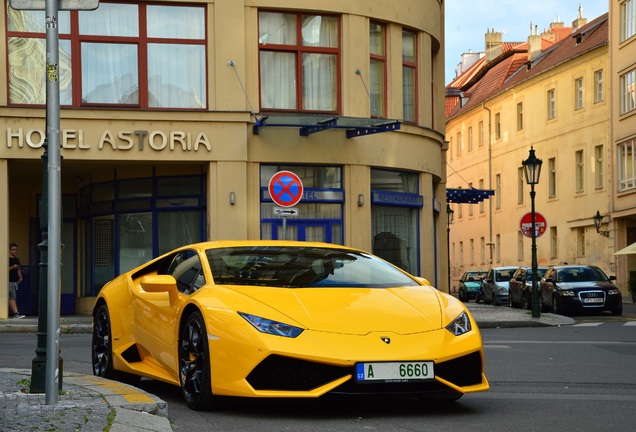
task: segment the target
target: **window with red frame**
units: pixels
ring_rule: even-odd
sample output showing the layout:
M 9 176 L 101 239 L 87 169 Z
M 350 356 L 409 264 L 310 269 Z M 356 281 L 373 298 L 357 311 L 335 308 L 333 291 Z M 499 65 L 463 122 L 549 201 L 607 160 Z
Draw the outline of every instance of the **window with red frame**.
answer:
M 100 7 L 93 11 L 60 11 L 58 15 L 60 105 L 75 107 L 121 107 L 147 109 L 205 109 L 207 104 L 206 61 L 206 7 L 194 5 L 172 5 L 141 3 L 111 3 L 100 1 Z M 44 11 L 20 11 L 7 7 L 8 21 L 9 101 L 10 105 L 44 105 L 46 101 L 45 63 L 46 53 L 46 32 Z
M 385 26 L 376 22 L 370 22 L 370 89 L 371 111 L 371 117 L 386 118 L 385 98 L 386 90 L 386 45 Z
M 336 16 L 301 13 L 261 11 L 259 15 L 260 100 L 261 111 L 286 111 L 339 113 L 339 68 L 340 62 L 339 31 L 339 18 Z
M 417 52 L 416 33 L 408 30 L 403 30 L 402 35 L 402 51 L 403 105 L 403 121 L 410 122 L 416 123 L 417 119 Z

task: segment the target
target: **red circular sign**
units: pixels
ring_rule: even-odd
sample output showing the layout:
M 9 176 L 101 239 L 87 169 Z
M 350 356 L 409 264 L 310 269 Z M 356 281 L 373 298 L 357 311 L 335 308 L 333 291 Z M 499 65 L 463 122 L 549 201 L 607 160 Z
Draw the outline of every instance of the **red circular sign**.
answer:
M 268 189 L 271 199 L 278 205 L 284 207 L 290 207 L 296 205 L 301 200 L 303 193 L 303 185 L 301 180 L 295 173 L 288 171 L 279 171 L 272 176 L 269 183 Z
M 532 212 L 528 212 L 521 217 L 520 224 L 520 229 L 523 235 L 530 237 L 532 237 Z M 547 227 L 547 222 L 544 216 L 537 212 L 535 212 L 535 237 L 539 237 L 546 231 Z

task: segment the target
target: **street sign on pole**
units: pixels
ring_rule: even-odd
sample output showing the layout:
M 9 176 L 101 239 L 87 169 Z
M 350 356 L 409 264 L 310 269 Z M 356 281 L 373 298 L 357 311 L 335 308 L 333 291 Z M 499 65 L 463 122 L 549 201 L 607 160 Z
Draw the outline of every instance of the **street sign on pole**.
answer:
M 269 183 L 268 189 L 270 196 L 274 203 L 282 207 L 292 207 L 300 202 L 303 194 L 303 186 L 302 181 L 295 173 L 288 171 L 279 171 L 272 176 Z
M 99 5 L 99 0 L 57 0 L 58 6 L 58 10 L 95 10 Z M 10 0 L 10 5 L 13 9 L 20 10 L 45 10 L 46 0 Z
M 520 224 L 520 229 L 523 235 L 528 237 L 532 237 L 532 212 L 528 212 L 521 217 Z M 544 216 L 537 212 L 535 212 L 535 236 L 540 237 L 546 231 L 547 227 L 547 222 Z

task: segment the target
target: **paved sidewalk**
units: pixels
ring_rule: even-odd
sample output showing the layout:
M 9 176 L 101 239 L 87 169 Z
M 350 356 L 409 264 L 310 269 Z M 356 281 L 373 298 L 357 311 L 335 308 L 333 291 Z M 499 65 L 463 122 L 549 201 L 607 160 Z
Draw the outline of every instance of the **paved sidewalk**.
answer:
M 168 416 L 167 403 L 155 396 L 129 385 L 101 378 L 65 372 L 63 379 L 63 389 L 55 405 L 46 405 L 46 394 L 32 394 L 26 393 L 32 370 L 4 368 L 0 368 L 0 430 L 9 432 L 28 431 L 58 431 L 67 432 L 102 431 L 119 432 L 142 431 L 164 432 L 173 431 Z
M 167 404 L 156 397 L 132 386 L 95 377 L 64 372 L 63 391 L 56 405 L 46 405 L 45 394 L 27 394 L 31 370 L 0 368 L 0 431 L 59 431 L 68 432 L 101 431 L 120 432 L 143 431 L 163 432 L 174 431 L 169 421 Z M 570 318 L 543 312 L 540 318 L 532 318 L 530 311 L 502 306 L 495 306 L 468 302 L 468 307 L 480 328 L 552 326 L 570 325 L 575 322 Z M 60 332 L 90 334 L 92 330 L 91 316 L 61 316 L 60 321 Z M 27 317 L 23 319 L 10 319 L 0 320 L 0 332 L 14 332 L 37 333 L 37 317 Z

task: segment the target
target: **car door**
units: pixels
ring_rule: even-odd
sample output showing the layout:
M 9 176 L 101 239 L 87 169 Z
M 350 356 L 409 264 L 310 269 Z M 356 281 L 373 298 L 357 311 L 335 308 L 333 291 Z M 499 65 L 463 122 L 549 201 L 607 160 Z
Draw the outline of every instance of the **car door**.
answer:
M 158 267 L 158 273 L 175 277 L 177 294 L 173 291 L 176 287 L 172 287 L 173 296 L 168 292 L 143 292 L 135 298 L 133 305 L 136 329 L 135 330 L 137 340 L 162 366 L 176 374 L 177 368 L 178 321 L 183 302 L 187 296 L 193 293 L 205 284 L 205 278 L 202 268 L 201 261 L 196 250 L 186 249 L 168 257 Z
M 488 302 L 492 302 L 493 298 L 494 288 L 494 270 L 490 269 L 487 274 L 482 283 L 484 294 L 484 299 L 489 299 Z
M 521 300 L 521 295 L 523 291 L 523 286 L 525 285 L 526 273 L 525 268 L 518 268 L 509 282 L 509 291 L 510 299 L 511 303 L 519 303 Z
M 539 286 L 539 292 L 540 302 L 542 307 L 547 306 L 551 307 L 552 303 L 552 293 L 554 289 L 554 282 L 556 282 L 557 275 L 556 270 L 552 268 L 548 270 L 545 274 L 544 278 L 541 279 Z

